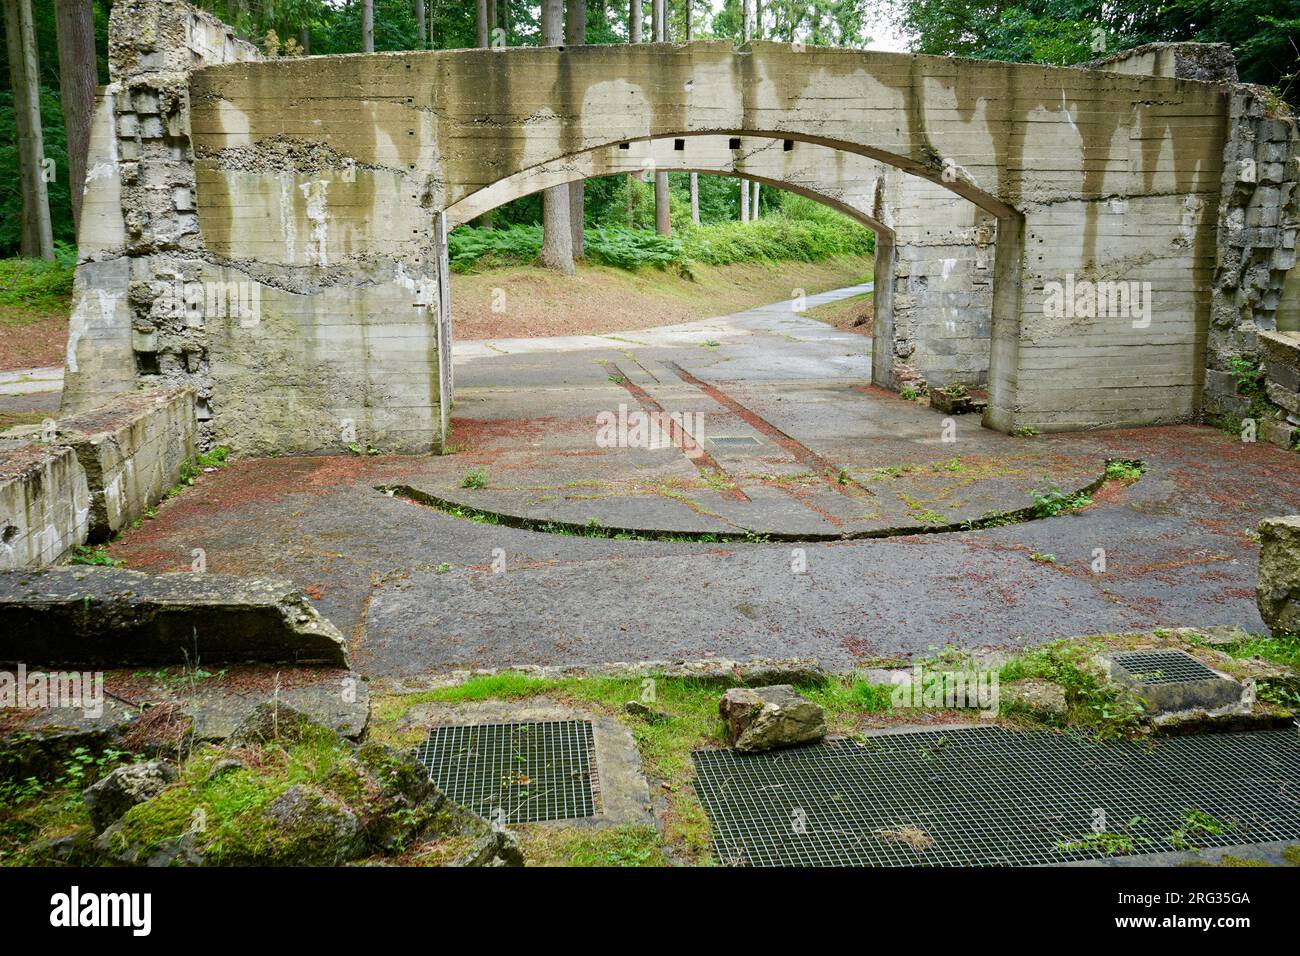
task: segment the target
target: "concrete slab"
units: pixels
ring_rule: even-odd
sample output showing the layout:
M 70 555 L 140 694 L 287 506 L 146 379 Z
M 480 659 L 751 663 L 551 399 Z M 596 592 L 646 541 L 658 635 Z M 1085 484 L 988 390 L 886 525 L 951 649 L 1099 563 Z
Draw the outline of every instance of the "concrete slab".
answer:
M 589 665 L 618 661 L 813 656 L 839 671 L 871 658 L 922 655 L 945 644 L 1012 649 L 1055 637 L 1180 625 L 1262 627 L 1255 604 L 1256 526 L 1265 516 L 1300 512 L 1300 457 L 1201 426 L 1179 426 L 1014 438 L 982 430 L 970 415 L 956 419 L 955 443 L 942 442 L 942 415 L 888 393 L 836 377 L 837 346 L 790 342 L 770 330 L 803 328 L 804 338 L 819 339 L 815 323 L 793 316 L 753 319 L 758 328 L 712 350 L 693 346 L 608 354 L 666 409 L 702 410 L 718 418 L 713 434 L 754 436 L 759 446 L 706 449 L 749 500 L 736 500 L 710 484 L 679 449 L 599 448 L 593 440 L 596 413 L 638 400 L 599 366 L 600 349 L 478 358 L 456 370 L 461 389 L 452 438 L 463 450 L 443 457 L 292 458 L 237 461 L 162 505 L 157 516 L 110 547 L 133 568 L 157 571 L 187 569 L 192 548 L 204 548 L 211 572 L 291 578 L 348 637 L 357 671 L 397 682 L 452 670 L 520 664 Z M 1108 484 L 1081 513 L 979 530 L 867 540 L 733 543 L 624 540 L 544 533 L 461 518 L 374 490 L 388 484 L 439 490 L 468 502 L 499 498 L 523 513 L 612 523 L 622 514 L 680 528 L 797 527 L 807 532 L 910 521 L 901 531 L 929 530 L 919 516 L 932 509 L 950 519 L 1020 502 L 1055 479 L 1064 489 L 1096 476 L 1110 457 L 1144 459 L 1150 467 L 1135 485 Z M 673 373 L 667 361 L 688 370 L 827 461 L 845 466 L 868 495 L 843 494 L 776 442 Z M 783 373 L 786 349 L 818 349 L 820 368 Z M 750 370 L 732 381 L 719 370 L 740 366 L 741 353 L 753 354 Z M 487 488 L 460 489 L 465 474 L 482 467 Z M 881 510 L 874 521 L 852 515 L 874 504 Z M 550 386 L 531 393 L 514 376 Z

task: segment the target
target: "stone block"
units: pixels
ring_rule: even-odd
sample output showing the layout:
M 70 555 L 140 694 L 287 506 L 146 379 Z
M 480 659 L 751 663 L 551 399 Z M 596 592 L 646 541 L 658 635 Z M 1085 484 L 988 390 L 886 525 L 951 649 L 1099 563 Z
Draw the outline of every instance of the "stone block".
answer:
M 1259 530 L 1261 547 L 1256 589 L 1257 606 L 1265 623 L 1273 632 L 1283 634 L 1300 634 L 1300 515 L 1266 519 L 1260 523 Z
M 726 692 L 720 702 L 720 714 L 727 724 L 729 741 L 738 750 L 752 752 L 807 743 L 822 739 L 826 733 L 825 717 L 822 708 L 798 694 L 791 684 L 754 688 L 732 688 Z
M 167 665 L 189 663 L 315 663 L 348 667 L 347 642 L 332 624 L 319 614 L 291 582 L 186 572 L 151 575 L 126 569 L 70 566 L 36 570 L 0 572 L 0 661 L 79 666 Z

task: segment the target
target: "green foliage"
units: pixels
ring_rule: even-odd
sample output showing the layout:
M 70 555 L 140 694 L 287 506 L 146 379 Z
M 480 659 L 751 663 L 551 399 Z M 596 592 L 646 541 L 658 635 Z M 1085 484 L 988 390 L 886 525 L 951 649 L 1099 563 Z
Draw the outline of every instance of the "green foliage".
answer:
M 844 256 L 870 256 L 875 250 L 875 233 L 843 216 L 802 197 L 788 196 L 785 211 L 749 223 L 729 222 L 683 227 L 672 236 L 664 237 L 648 229 L 631 229 L 619 224 L 589 225 L 585 237 L 586 257 L 597 263 L 630 270 L 646 267 L 689 269 L 693 263 L 724 265 L 741 262 L 819 261 Z M 462 226 L 449 235 L 449 255 L 453 271 L 464 273 L 471 269 L 532 262 L 541 250 L 543 234 L 540 224 L 517 224 L 498 229 Z
M 16 258 L 0 259 L 0 304 L 24 307 L 35 310 L 47 310 L 62 307 L 72 291 L 76 254 L 75 247 L 61 241 L 56 244 L 56 258 L 52 260 Z M 0 227 L 0 243 L 4 243 L 3 230 L 9 228 L 10 222 L 7 218 L 4 227 Z M 13 241 L 16 249 L 18 238 L 16 231 Z M 17 228 L 16 219 L 13 224 Z
M 1007 661 L 1000 669 L 999 678 L 1003 685 L 1026 679 L 1041 679 L 1056 683 L 1064 689 L 1069 712 L 1068 723 L 1077 728 L 1090 730 L 1098 737 L 1120 736 L 1134 731 L 1141 723 L 1144 713 L 1142 702 L 1126 690 L 1110 682 L 1094 660 L 1101 647 L 1100 642 L 1059 640 L 1025 652 Z
M 1242 81 L 1280 87 L 1289 101 L 1296 102 L 1296 37 L 1300 32 L 1300 14 L 1294 0 L 1175 0 L 1155 5 L 1142 0 L 1017 0 L 1010 4 L 976 0 L 890 0 L 904 33 L 914 39 L 914 51 L 919 53 L 1064 65 L 1086 61 L 1154 41 L 1222 42 L 1231 45 Z
M 1050 489 L 1033 492 L 1035 515 L 1040 518 L 1051 517 L 1088 507 L 1091 503 L 1091 497 L 1084 492 L 1068 493 L 1053 485 Z
M 481 489 L 487 486 L 488 480 L 486 469 L 480 467 L 466 473 L 460 483 L 460 488 L 471 489 Z
M 111 557 L 103 545 L 92 548 L 86 545 L 78 545 L 73 550 L 68 559 L 69 564 L 111 567 L 123 567 L 125 562 Z
M 1129 482 L 1137 480 L 1146 471 L 1146 464 L 1140 461 L 1115 459 L 1107 462 L 1105 476 L 1109 480 L 1124 481 Z
M 197 463 L 200 468 L 216 467 L 217 468 L 224 467 L 227 463 L 229 453 L 229 449 L 223 446 L 216 446 L 209 451 L 201 453 L 197 456 Z

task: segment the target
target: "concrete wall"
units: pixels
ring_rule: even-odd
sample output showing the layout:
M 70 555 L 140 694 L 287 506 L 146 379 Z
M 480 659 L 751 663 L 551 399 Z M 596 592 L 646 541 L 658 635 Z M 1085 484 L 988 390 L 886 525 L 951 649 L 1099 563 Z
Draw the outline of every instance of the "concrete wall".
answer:
M 0 569 L 38 567 L 54 562 L 71 549 L 86 542 L 89 528 L 90 496 L 85 473 L 71 448 L 58 446 L 50 448 L 35 444 L 0 444 Z
M 765 138 L 700 136 L 619 143 L 532 167 L 466 197 L 447 210 L 449 225 L 461 225 L 504 203 L 560 183 L 601 176 L 660 170 L 735 175 L 806 195 L 861 221 L 878 234 L 875 279 L 882 292 L 876 296 L 872 380 L 886 387 L 962 384 L 979 387 L 987 380 L 992 297 L 991 284 L 996 219 L 945 188 L 865 156 L 847 153 L 814 143 Z
M 1225 147 L 1221 209 L 1217 240 L 1217 265 L 1213 286 L 1213 312 L 1208 338 L 1205 402 L 1207 417 L 1234 428 L 1245 418 L 1260 415 L 1261 409 L 1253 406 L 1249 395 L 1239 393 L 1239 376 L 1234 370 L 1234 358 L 1261 364 L 1260 333 L 1294 327 L 1295 295 L 1300 276 L 1296 266 L 1296 243 L 1300 230 L 1300 135 L 1295 118 L 1282 113 L 1262 89 L 1243 85 L 1233 88 L 1230 109 L 1232 135 Z M 1281 406 L 1266 415 L 1277 424 L 1300 425 L 1300 416 Z M 1266 431 L 1287 445 L 1290 428 L 1275 427 Z
M 1085 70 L 755 43 L 740 51 L 718 44 L 447 51 L 250 62 L 254 54 L 232 43 L 181 46 L 202 69 L 136 84 L 145 67 L 122 52 L 130 44 L 169 64 L 174 58 L 157 44 L 193 30 L 139 30 L 131 16 L 157 9 L 159 22 L 204 19 L 176 2 L 137 0 L 114 7 L 113 67 L 136 122 L 119 126 L 118 145 L 140 141 L 139 162 L 122 153 L 124 222 L 133 272 L 126 279 L 136 379 L 197 380 L 207 436 L 254 452 L 339 449 L 349 421 L 359 441 L 397 452 L 437 447 L 447 379 L 438 317 L 446 315 L 436 225 L 443 210 L 493 183 L 546 163 L 622 142 L 700 135 L 752 136 L 817 143 L 892 165 L 967 199 L 998 220 L 992 271 L 988 423 L 1003 430 L 1118 426 L 1187 419 L 1199 413 L 1229 106 L 1225 88 L 1194 80 Z M 155 305 L 160 275 L 206 286 L 249 283 L 259 292 L 257 321 L 164 322 Z M 1053 314 L 1047 303 L 1052 285 L 1081 280 L 1134 283 L 1149 288 L 1150 321 L 1134 323 L 1129 315 Z M 892 278 L 896 307 L 931 289 L 952 239 L 939 233 L 930 255 Z M 970 372 L 960 343 L 979 340 L 976 328 L 953 327 L 949 372 Z M 170 162 L 185 162 L 193 149 L 196 219 Z M 109 297 L 98 312 L 122 351 L 121 306 Z M 975 271 L 947 290 L 954 307 L 977 293 Z M 895 307 L 894 345 L 918 340 Z M 158 124 L 145 91 L 185 88 L 187 97 L 159 96 Z M 171 159 L 142 152 L 160 130 Z M 912 355 L 886 357 L 898 377 Z M 104 280 L 111 293 L 124 281 L 114 274 Z M 96 389 L 72 389 L 85 402 Z
M 322 58 L 213 67 L 193 75 L 194 137 L 201 167 L 257 174 L 263 195 L 283 187 L 284 163 L 258 160 L 259 143 L 293 143 L 353 163 L 372 210 L 418 202 L 408 241 L 396 227 L 372 238 L 375 216 L 325 215 L 326 228 L 350 222 L 354 260 L 338 273 L 356 273 L 364 253 L 411 274 L 425 262 L 432 215 L 493 182 L 548 161 L 624 141 L 698 134 L 757 135 L 818 142 L 885 161 L 952 190 L 999 217 L 990 376 L 990 421 L 997 427 L 1076 428 L 1184 419 L 1197 413 L 1227 106 L 1222 89 L 1192 81 L 1001 63 L 754 44 L 743 52 L 720 44 L 650 45 L 423 53 Z M 1134 328 L 1128 317 L 1046 316 L 1043 285 L 1069 276 L 1151 283 L 1154 307 L 1151 324 Z M 199 192 L 200 213 L 229 209 L 220 192 Z M 253 230 L 260 214 L 233 209 L 235 234 Z M 364 109 L 341 107 L 341 90 Z
M 123 394 L 105 406 L 44 426 L 12 429 L 0 444 L 0 568 L 40 567 L 56 561 L 78 545 L 102 541 L 131 524 L 160 501 L 194 463 L 197 433 L 194 391 L 188 387 Z
M 177 484 L 186 469 L 192 468 L 196 457 L 195 393 L 190 388 L 174 388 L 166 391 L 127 393 L 102 409 L 82 413 L 58 422 L 58 441 L 72 446 L 91 490 L 91 509 L 88 539 L 92 543 L 105 540 L 128 526 L 156 504 Z

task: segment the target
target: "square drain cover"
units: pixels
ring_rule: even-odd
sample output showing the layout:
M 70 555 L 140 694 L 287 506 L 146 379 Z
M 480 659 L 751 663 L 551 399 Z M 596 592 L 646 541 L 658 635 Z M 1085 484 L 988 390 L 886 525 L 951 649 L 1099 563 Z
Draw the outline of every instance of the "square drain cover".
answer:
M 453 800 L 492 820 L 510 824 L 595 816 L 598 789 L 592 727 L 589 721 L 565 720 L 433 727 L 425 743 L 416 748 L 416 758 L 430 769 L 430 779 Z
M 1176 650 L 1122 652 L 1113 655 L 1112 661 L 1137 683 L 1146 686 L 1206 680 L 1219 680 L 1219 676 L 1200 661 L 1185 652 Z
M 730 750 L 701 750 L 693 753 L 696 792 L 709 817 L 716 859 L 721 864 L 760 866 L 966 866 L 1055 864 L 1123 855 L 1300 839 L 1295 793 L 1300 789 L 1300 739 L 1293 730 L 1172 737 L 1155 743 L 1131 741 L 1098 743 L 1068 734 L 1017 732 L 995 727 L 873 735 L 858 743 L 844 739 L 747 756 Z
M 708 439 L 712 444 L 724 446 L 752 446 L 761 444 L 758 439 L 748 436 L 719 436 Z

